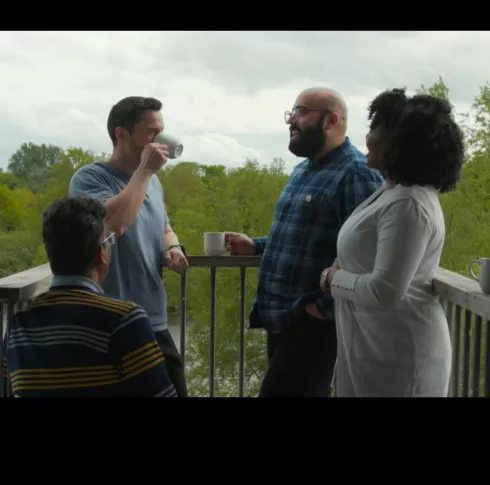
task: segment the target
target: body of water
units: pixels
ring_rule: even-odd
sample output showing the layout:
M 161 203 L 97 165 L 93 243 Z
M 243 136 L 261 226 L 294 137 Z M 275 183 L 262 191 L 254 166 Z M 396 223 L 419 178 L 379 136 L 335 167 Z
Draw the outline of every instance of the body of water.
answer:
M 176 325 L 177 324 L 172 324 L 167 326 L 170 333 L 171 334 L 176 346 L 180 353 L 180 324 Z

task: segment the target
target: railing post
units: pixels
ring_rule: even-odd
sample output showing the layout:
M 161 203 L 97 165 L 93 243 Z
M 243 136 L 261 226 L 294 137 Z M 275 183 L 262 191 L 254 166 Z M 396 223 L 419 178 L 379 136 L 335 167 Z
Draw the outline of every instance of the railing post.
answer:
M 187 280 L 187 270 L 181 276 L 181 293 L 180 316 L 180 349 L 181 357 L 184 369 L 185 369 L 185 363 L 186 341 L 186 302 Z
M 480 377 L 481 355 L 481 344 L 482 322 L 482 317 L 477 315 L 476 314 L 475 321 L 475 339 L 474 343 L 473 366 L 473 384 L 472 397 L 479 397 L 480 393 Z
M 6 329 L 7 326 L 5 321 L 6 319 L 5 313 L 5 309 L 6 305 L 0 300 L 0 333 L 1 331 L 0 338 L 0 345 L 1 343 L 0 350 L 0 398 L 7 397 L 7 380 L 4 374 L 3 369 L 3 360 L 4 356 L 3 347 L 3 343 L 5 339 Z
M 464 347 L 463 377 L 463 397 L 469 397 L 470 378 L 471 360 L 470 362 L 471 342 L 471 338 L 472 334 L 471 330 L 472 320 L 472 314 L 469 310 L 465 310 Z
M 455 325 L 455 332 L 453 348 L 454 348 L 453 359 L 453 397 L 459 397 L 460 377 L 460 366 L 461 330 L 461 318 L 462 308 L 458 305 L 456 306 Z
M 239 357 L 239 397 L 243 397 L 244 393 L 244 373 L 245 351 L 245 314 L 246 308 L 245 304 L 246 286 L 246 268 L 242 266 L 240 269 L 240 334 Z
M 3 348 L 4 342 L 10 333 L 10 328 L 14 312 L 14 305 L 9 301 L 5 303 L 0 302 L 1 314 L 1 336 L 0 359 L 1 363 L 0 370 L 0 397 L 10 397 L 12 394 L 12 388 L 9 375 L 4 375 L 3 368 L 3 361 L 4 353 Z
M 7 335 L 9 335 L 11 330 L 11 324 L 13 319 L 14 313 L 14 306 L 10 301 L 7 306 L 7 312 L 6 331 Z M 11 397 L 12 393 L 12 389 L 11 380 L 9 376 L 7 376 L 7 397 Z M 21 305 L 25 306 L 27 302 L 25 302 Z
M 484 393 L 484 397 L 490 397 L 490 332 L 488 326 L 488 321 L 487 319 L 485 350 L 485 362 Z
M 216 266 L 211 266 L 210 271 L 210 283 L 211 287 L 210 304 L 210 343 L 209 347 L 210 353 L 210 380 L 209 384 L 210 392 L 210 397 L 214 397 L 215 391 L 215 363 L 216 341 Z

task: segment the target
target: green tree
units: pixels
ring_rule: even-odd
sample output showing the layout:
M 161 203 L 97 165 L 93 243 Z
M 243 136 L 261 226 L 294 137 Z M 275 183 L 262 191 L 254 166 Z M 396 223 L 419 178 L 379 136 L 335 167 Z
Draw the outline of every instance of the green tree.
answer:
M 490 85 L 488 82 L 480 88 L 480 92 L 473 102 L 471 109 L 471 115 L 474 121 L 474 125 L 468 130 L 468 147 L 475 157 L 482 157 L 488 160 L 489 158 L 490 142 Z
M 444 99 L 448 101 L 452 104 L 449 97 L 450 91 L 446 84 L 441 76 L 439 76 L 437 81 L 434 84 L 427 88 L 422 84 L 420 88 L 416 90 L 416 94 L 427 94 Z
M 43 182 L 49 175 L 49 170 L 54 164 L 59 163 L 60 157 L 63 151 L 62 148 L 52 145 L 47 145 L 43 144 L 39 145 L 30 142 L 28 143 L 23 143 L 19 149 L 10 157 L 8 165 L 8 170 L 16 177 L 20 179 L 24 179 L 28 185 L 35 193 L 43 190 Z
M 14 190 L 9 189 L 6 185 L 0 186 L 0 226 L 4 232 L 9 232 L 17 228 L 22 224 L 22 220 L 25 214 L 22 207 L 17 203 Z
M 25 180 L 21 179 L 19 179 L 12 174 L 8 172 L 4 172 L 2 168 L 0 168 L 0 186 L 6 186 L 10 189 L 12 189 L 20 187 L 27 187 L 27 184 Z

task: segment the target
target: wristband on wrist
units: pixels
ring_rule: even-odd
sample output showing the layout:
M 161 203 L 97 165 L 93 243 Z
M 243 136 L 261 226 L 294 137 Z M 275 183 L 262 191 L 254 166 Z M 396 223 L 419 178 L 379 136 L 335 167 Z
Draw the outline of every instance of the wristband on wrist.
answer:
M 175 244 L 168 247 L 165 252 L 167 252 L 174 248 L 180 248 L 184 255 L 185 256 L 187 257 L 186 251 L 184 246 L 181 244 Z

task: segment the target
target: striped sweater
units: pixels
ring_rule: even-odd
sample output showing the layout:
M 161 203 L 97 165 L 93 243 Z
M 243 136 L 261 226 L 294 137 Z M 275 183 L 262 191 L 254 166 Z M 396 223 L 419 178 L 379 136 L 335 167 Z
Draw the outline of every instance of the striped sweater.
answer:
M 14 315 L 10 331 L 4 342 L 4 374 L 8 372 L 12 393 L 16 397 L 176 397 L 176 392 L 168 376 L 163 355 L 156 341 L 148 316 L 142 308 L 134 303 L 108 297 L 104 294 L 81 287 L 53 288 L 33 301 L 29 308 Z

